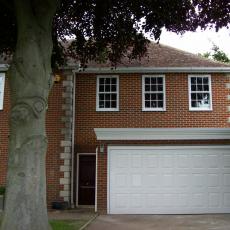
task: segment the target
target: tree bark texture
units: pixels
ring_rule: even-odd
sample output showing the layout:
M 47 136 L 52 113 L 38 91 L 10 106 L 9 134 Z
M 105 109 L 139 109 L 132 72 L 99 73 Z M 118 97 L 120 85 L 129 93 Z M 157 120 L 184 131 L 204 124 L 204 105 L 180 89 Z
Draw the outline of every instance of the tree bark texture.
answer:
M 44 230 L 51 229 L 48 223 L 47 209 L 46 204 L 46 181 L 45 164 L 47 145 L 47 140 L 45 128 L 45 121 L 49 91 L 52 85 L 51 55 L 52 53 L 52 21 L 56 10 L 57 4 L 57 0 L 14 0 L 18 29 L 16 50 L 14 54 L 13 61 L 8 73 L 10 84 L 11 102 L 10 125 L 9 157 L 8 164 L 7 185 L 5 209 L 0 230 Z

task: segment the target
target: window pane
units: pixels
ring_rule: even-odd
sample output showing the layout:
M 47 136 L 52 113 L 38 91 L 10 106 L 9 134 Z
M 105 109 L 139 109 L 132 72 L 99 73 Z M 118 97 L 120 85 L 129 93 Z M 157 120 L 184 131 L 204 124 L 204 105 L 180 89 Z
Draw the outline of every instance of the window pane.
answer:
M 197 79 L 197 84 L 202 84 L 202 79 L 203 78 L 199 77 Z
M 110 108 L 110 101 L 105 101 L 105 108 Z
M 157 90 L 157 86 L 155 85 L 151 85 L 151 91 L 156 91 Z
M 203 80 L 203 84 L 208 84 L 208 77 L 204 77 Z
M 116 84 L 117 79 L 116 78 L 112 78 L 111 80 L 111 84 L 117 85 Z
M 197 85 L 197 91 L 202 91 L 203 89 L 202 90 L 202 85 Z
M 150 101 L 145 101 L 145 106 L 146 108 L 150 108 Z
M 145 85 L 145 91 L 150 91 L 150 85 Z
M 158 96 L 158 100 L 163 100 L 163 93 L 159 93 Z
M 204 91 L 209 91 L 209 85 L 204 85 Z
M 151 84 L 156 84 L 156 78 L 155 77 L 151 77 Z
M 156 94 L 151 94 L 151 100 L 156 100 L 157 99 Z
M 192 101 L 191 106 L 193 107 L 197 107 L 197 102 L 196 101 Z
M 111 108 L 116 108 L 117 106 L 117 105 L 116 101 L 111 101 Z
M 158 106 L 159 108 L 163 108 L 163 101 L 158 101 Z
M 163 84 L 163 78 L 162 77 L 158 77 L 157 80 L 158 85 L 159 84 Z
M 99 100 L 102 101 L 104 100 L 104 94 L 99 94 Z
M 101 85 L 104 84 L 104 78 L 100 78 L 99 81 L 100 86 Z
M 202 93 L 198 93 L 197 96 L 198 100 L 204 99 L 203 98 L 203 94 Z
M 196 85 L 191 85 L 191 91 L 196 91 Z
M 150 78 L 145 78 L 145 84 L 150 84 Z
M 196 93 L 192 93 L 191 95 L 191 99 L 194 100 L 196 100 L 197 96 L 197 94 Z
M 156 108 L 157 106 L 157 102 L 155 101 L 151 101 L 151 106 L 152 108 Z
M 112 85 L 111 87 L 111 91 L 116 92 L 116 85 Z
M 158 91 L 163 91 L 163 85 L 158 85 Z
M 99 91 L 102 92 L 104 92 L 104 85 L 100 85 L 99 87 Z
M 105 103 L 103 102 L 105 101 L 100 101 L 99 104 L 99 108 L 104 108 Z
M 148 93 L 146 94 L 145 95 L 145 100 L 150 100 L 150 94 Z
M 105 80 L 105 84 L 110 84 L 111 80 L 111 78 L 106 78 Z
M 115 94 L 111 94 L 111 100 L 116 101 L 117 97 L 116 99 L 117 95 Z
M 105 85 L 105 92 L 110 92 L 110 85 Z
M 197 78 L 193 77 L 191 79 L 191 84 L 196 84 L 196 79 Z
M 105 94 L 105 100 L 110 100 L 110 94 Z

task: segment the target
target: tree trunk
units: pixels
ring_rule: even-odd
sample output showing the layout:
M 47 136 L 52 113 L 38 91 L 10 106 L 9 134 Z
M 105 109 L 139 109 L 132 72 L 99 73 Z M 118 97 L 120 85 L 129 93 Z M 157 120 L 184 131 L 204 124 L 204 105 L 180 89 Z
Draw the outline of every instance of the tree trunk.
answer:
M 7 181 L 6 200 L 2 223 L 0 229 L 3 230 L 44 230 L 51 229 L 48 222 L 46 203 L 46 181 L 45 164 L 47 144 L 47 140 L 45 128 L 45 121 L 48 97 L 52 83 L 51 72 L 52 36 L 52 21 L 57 5 L 57 0 L 15 0 L 15 10 L 17 18 L 17 28 L 18 30 L 16 51 L 13 58 L 13 62 L 8 73 L 10 84 L 11 101 L 10 128 L 9 155 Z

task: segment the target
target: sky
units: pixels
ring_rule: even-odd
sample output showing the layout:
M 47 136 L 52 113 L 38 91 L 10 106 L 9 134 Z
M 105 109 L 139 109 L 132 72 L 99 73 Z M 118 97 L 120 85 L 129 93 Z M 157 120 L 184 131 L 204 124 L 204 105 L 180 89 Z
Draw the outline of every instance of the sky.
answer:
M 186 32 L 186 33 L 182 35 L 178 35 L 175 33 L 164 31 L 163 32 L 161 36 L 160 43 L 167 45 L 186 51 L 196 54 L 211 51 L 212 46 L 213 42 L 215 44 L 230 57 L 230 29 L 224 28 L 223 28 L 217 32 L 216 33 L 214 29 L 208 29 L 204 31 L 203 32 L 199 30 L 196 32 Z

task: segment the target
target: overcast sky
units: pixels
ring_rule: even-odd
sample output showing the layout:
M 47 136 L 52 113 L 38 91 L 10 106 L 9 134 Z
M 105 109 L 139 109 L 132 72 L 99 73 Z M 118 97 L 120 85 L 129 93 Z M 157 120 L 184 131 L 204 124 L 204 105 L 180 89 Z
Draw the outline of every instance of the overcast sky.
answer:
M 183 35 L 178 35 L 175 33 L 163 31 L 162 35 L 161 36 L 160 43 L 168 45 L 177 48 L 197 54 L 198 53 L 203 53 L 211 50 L 212 46 L 212 43 L 214 43 L 230 57 L 230 29 L 229 29 L 224 28 L 219 31 L 215 33 L 215 30 L 207 30 L 203 32 L 199 31 L 195 32 L 187 32 Z

